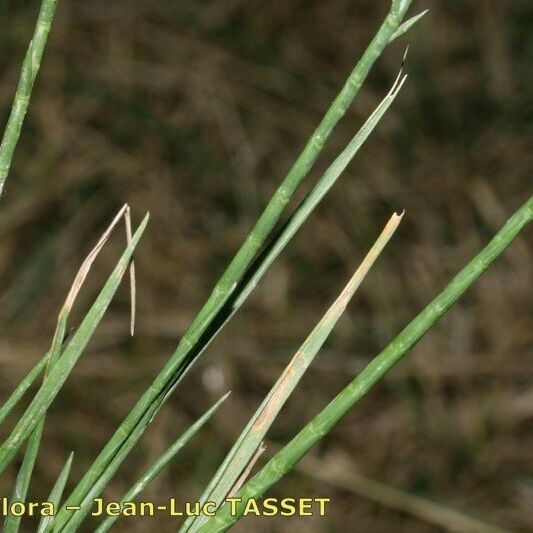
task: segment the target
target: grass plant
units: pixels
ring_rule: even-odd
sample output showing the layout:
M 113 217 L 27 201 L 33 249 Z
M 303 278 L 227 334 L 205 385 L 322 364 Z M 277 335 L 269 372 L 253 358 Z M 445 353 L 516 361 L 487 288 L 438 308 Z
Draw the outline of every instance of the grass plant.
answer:
M 409 30 L 427 11 L 404 20 L 412 0 L 393 0 L 386 17 L 302 151 L 284 178 L 179 342 L 177 348 L 71 491 L 64 497 L 73 460 L 71 453 L 59 474 L 48 498 L 59 508 L 55 516 L 43 519 L 38 526 L 39 533 L 73 532 L 82 526 L 96 497 L 101 494 L 169 397 L 218 333 L 242 306 L 272 264 L 337 181 L 390 108 L 406 81 L 403 66 L 387 94 L 292 212 L 285 213 L 298 188 L 310 172 L 338 123 L 351 105 L 375 63 L 389 44 Z M 399 225 L 402 215 L 394 214 L 348 283 L 301 345 L 248 423 L 204 491 L 200 501 L 215 501 L 218 509 L 214 517 L 197 516 L 182 524 L 182 532 L 204 532 L 225 531 L 239 519 L 249 498 L 259 498 L 294 467 L 320 439 L 324 438 L 346 413 L 383 378 L 436 323 L 533 219 L 533 198 L 529 198 L 482 251 L 464 267 L 442 292 L 407 325 L 387 347 L 249 480 L 248 476 L 264 450 L 263 442 L 269 429 L 330 334 L 359 286 Z M 148 213 L 133 232 L 129 205 L 124 205 L 83 262 L 60 311 L 50 348 L 0 408 L 0 425 L 7 419 L 38 377 L 43 375 L 42 383 L 0 448 L 0 474 L 11 464 L 25 443 L 26 447 L 10 499 L 22 502 L 26 499 L 48 412 L 103 318 L 126 272 L 130 274 L 131 317 L 130 334 L 134 335 L 136 294 L 133 255 L 147 226 Z M 58 1 L 43 0 L 34 35 L 23 63 L 20 80 L 0 148 L 0 196 L 9 171 Z M 126 226 L 126 246 L 111 273 L 71 337 L 66 339 L 68 319 L 90 269 L 113 230 L 123 218 Z M 125 493 L 121 501 L 130 501 L 139 495 L 216 412 L 227 398 L 226 393 L 178 438 Z M 241 498 L 238 515 L 232 515 L 223 500 L 232 493 Z M 7 516 L 3 531 L 15 533 L 21 528 L 21 517 Z M 109 530 L 119 517 L 108 517 L 97 527 L 99 533 Z

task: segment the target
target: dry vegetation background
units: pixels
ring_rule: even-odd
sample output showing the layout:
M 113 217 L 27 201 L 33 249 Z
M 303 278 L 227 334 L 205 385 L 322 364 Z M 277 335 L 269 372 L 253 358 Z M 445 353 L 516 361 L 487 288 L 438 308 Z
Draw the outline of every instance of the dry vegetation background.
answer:
M 69 450 L 75 450 L 74 479 L 78 478 L 175 347 L 178 340 L 378 26 L 388 6 L 388 1 L 305 0 L 61 0 L 23 135 L 0 207 L 0 393 L 4 398 L 49 345 L 57 311 L 80 262 L 116 209 L 127 200 L 137 220 L 148 209 L 153 217 L 136 257 L 138 276 L 138 330 L 134 340 L 128 337 L 128 290 L 125 285 L 51 412 L 35 474 L 33 498 L 45 497 Z M 105 496 L 116 498 L 178 433 L 226 389 L 234 390 L 230 401 L 152 486 L 145 498 L 194 500 L 286 362 L 347 279 L 393 210 L 406 208 L 405 220 L 270 434 L 272 443 L 284 443 L 424 306 L 530 194 L 531 172 L 527 143 L 533 50 L 533 11 L 527 1 L 453 1 L 414 1 L 413 10 L 432 9 L 418 28 L 386 51 L 304 186 L 302 194 L 341 149 L 389 87 L 399 67 L 405 44 L 409 41 L 408 82 L 386 118 L 331 193 L 266 276 L 250 300 L 195 366 L 114 480 Z M 325 496 L 333 499 L 327 519 L 243 520 L 238 531 L 439 531 L 422 518 L 378 502 L 382 485 L 371 496 L 366 478 L 466 510 L 514 531 L 533 531 L 531 249 L 525 234 L 393 372 L 313 452 L 324 474 L 342 466 L 343 475 L 327 482 L 297 471 L 276 486 L 273 495 Z M 37 2 L 0 1 L 0 101 L 2 122 L 6 119 L 22 59 L 36 16 Z M 78 319 L 88 306 L 124 243 L 117 235 L 97 265 L 78 303 Z M 118 531 L 172 531 L 172 519 L 119 521 Z M 0 483 L 0 495 L 9 494 L 15 468 Z

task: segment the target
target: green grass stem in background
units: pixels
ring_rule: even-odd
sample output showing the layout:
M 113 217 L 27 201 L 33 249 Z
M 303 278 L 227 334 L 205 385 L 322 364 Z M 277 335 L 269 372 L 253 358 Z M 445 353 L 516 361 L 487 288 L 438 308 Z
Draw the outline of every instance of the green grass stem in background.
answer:
M 246 503 L 251 498 L 259 498 L 291 469 L 309 450 L 315 444 L 326 435 L 341 418 L 418 342 L 470 286 L 512 242 L 522 229 L 533 220 L 533 197 L 531 197 L 509 220 L 481 252 L 468 263 L 436 298 L 417 316 L 403 330 L 381 353 L 373 359 L 361 373 L 345 388 L 284 447 L 251 479 L 242 488 L 235 497 L 243 498 L 241 503 L 237 503 L 237 514 L 231 514 L 229 504 L 223 505 L 216 514 L 199 530 L 203 533 L 224 531 L 236 522 L 243 513 Z
M 318 458 L 308 454 L 296 465 L 296 470 L 314 479 L 345 491 L 349 491 L 369 500 L 406 514 L 433 525 L 443 531 L 452 531 L 458 533 L 511 533 L 469 512 L 464 511 L 454 506 L 448 505 L 428 497 L 424 497 L 414 492 L 405 491 L 363 475 L 345 451 L 336 449 L 327 451 L 326 457 Z
M 217 509 L 227 495 L 237 490 L 238 481 L 252 460 L 255 453 L 275 419 L 332 331 L 353 296 L 399 225 L 402 215 L 394 214 L 389 221 L 370 250 L 345 287 L 297 351 L 277 381 L 250 420 L 201 497 L 199 502 L 214 502 Z M 202 514 L 188 519 L 180 530 L 184 533 L 190 531 L 197 531 L 208 518 Z
M 58 0 L 42 0 L 33 36 L 28 47 L 22 66 L 20 77 L 9 117 L 0 146 L 0 197 L 2 194 L 3 188 L 9 172 L 13 156 L 21 131 L 25 116 L 27 111 L 35 80 L 39 70 L 43 53 L 49 34 Z

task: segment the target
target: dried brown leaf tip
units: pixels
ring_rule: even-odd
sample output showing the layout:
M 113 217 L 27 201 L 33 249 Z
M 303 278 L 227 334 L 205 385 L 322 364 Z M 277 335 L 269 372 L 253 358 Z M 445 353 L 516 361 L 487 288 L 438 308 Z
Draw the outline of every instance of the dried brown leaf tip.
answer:
M 233 488 L 229 491 L 228 497 L 234 496 L 240 489 L 249 476 L 252 469 L 266 449 L 264 442 L 261 442 L 252 458 L 249 462 L 236 482 Z
M 132 259 L 129 266 L 130 288 L 130 299 L 131 303 L 130 326 L 130 333 L 133 337 L 135 328 L 136 306 L 136 288 L 135 265 L 133 258 Z M 126 209 L 124 216 L 127 242 L 128 246 L 131 244 L 132 236 L 131 213 L 130 207 L 126 203 Z
M 124 218 L 126 230 L 126 238 L 128 247 L 131 244 L 132 238 L 131 214 L 129 204 L 124 204 L 119 210 L 109 225 L 104 231 L 95 245 L 88 254 L 82 263 L 76 275 L 60 312 L 60 316 L 68 316 L 92 266 L 97 257 L 109 238 L 112 232 L 122 218 Z M 134 332 L 136 301 L 135 269 L 133 259 L 130 264 L 130 284 L 131 306 L 130 332 L 133 337 Z

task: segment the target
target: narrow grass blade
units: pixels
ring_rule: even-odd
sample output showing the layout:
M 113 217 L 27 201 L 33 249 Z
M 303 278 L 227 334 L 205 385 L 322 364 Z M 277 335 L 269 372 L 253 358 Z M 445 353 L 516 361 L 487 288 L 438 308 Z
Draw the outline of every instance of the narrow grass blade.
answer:
M 71 452 L 52 489 L 46 501 L 53 504 L 54 509 L 57 509 L 60 503 L 66 483 L 68 479 L 74 455 L 75 453 Z M 45 533 L 50 530 L 50 526 L 53 516 L 43 516 L 38 527 L 37 533 Z
M 69 375 L 100 321 L 117 289 L 137 245 L 146 227 L 149 218 L 147 214 L 135 233 L 131 243 L 125 250 L 103 288 L 57 362 L 51 369 L 47 378 L 26 411 L 13 430 L 11 434 L 0 448 L 0 472 L 2 472 L 12 459 L 24 440 L 29 436 L 54 399 Z
M 49 351 L 45 356 L 41 358 L 39 362 L 34 366 L 18 385 L 10 396 L 5 402 L 0 409 L 0 424 L 2 424 L 9 415 L 12 410 L 25 393 L 44 370 L 47 365 L 49 357 Z
M 257 260 L 246 273 L 242 289 L 234 299 L 233 307 L 238 308 L 254 289 L 260 279 L 320 202 L 331 189 L 385 114 L 398 95 L 406 79 L 405 75 L 400 71 L 390 91 L 380 103 L 340 155 L 334 161 L 296 209 L 282 229 L 272 240 L 259 256 Z
M 14 488 L 12 492 L 10 501 L 15 502 L 24 502 L 26 498 L 29 485 L 39 447 L 40 437 L 41 437 L 44 425 L 40 420 L 36 427 L 33 431 L 28 442 L 26 450 L 15 483 Z M 9 513 L 4 520 L 3 533 L 16 533 L 19 529 L 22 517 Z
M 406 78 L 400 73 L 390 91 L 345 149 L 332 164 L 295 212 L 282 230 L 249 268 L 241 281 L 232 292 L 231 296 L 213 319 L 211 325 L 193 345 L 182 339 L 176 351 L 160 373 L 150 388 L 146 391 L 106 445 L 69 497 L 55 519 L 56 527 L 62 527 L 70 517 L 65 507 L 82 500 L 84 494 L 88 492 L 127 439 L 129 434 L 137 427 L 139 419 L 147 415 L 151 418 L 156 415 L 161 406 L 216 335 L 244 302 L 274 260 L 284 248 L 316 206 L 331 188 L 395 99 Z
M 294 466 L 308 451 L 317 442 L 326 435 L 339 420 L 420 340 L 470 286 L 511 243 L 523 228 L 533 220 L 533 197 L 531 197 L 512 217 L 480 253 L 466 265 L 437 297 L 415 318 L 406 327 L 366 368 L 317 415 L 250 480 L 243 487 L 236 496 L 241 499 L 236 504 L 236 513 L 232 513 L 229 504 L 224 504 L 215 515 L 199 530 L 203 533 L 225 531 L 239 519 L 249 498 L 259 498 Z
M 34 83 L 39 70 L 42 57 L 55 12 L 57 0 L 43 0 L 40 9 L 33 36 L 28 47 L 23 63 L 17 89 L 8 121 L 0 146 L 0 197 L 2 194 L 3 188 L 8 175 L 15 148 L 19 139 L 23 123 L 28 107 Z
M 168 448 L 132 486 L 121 499 L 121 503 L 133 501 L 158 475 L 176 455 L 213 415 L 230 394 L 229 392 L 221 398 L 192 425 Z M 115 516 L 108 516 L 98 527 L 94 533 L 103 533 L 109 530 L 119 517 Z M 93 498 L 98 495 L 92 495 Z M 73 525 L 69 523 L 69 526 Z
M 251 459 L 282 407 L 290 396 L 328 337 L 351 299 L 374 263 L 396 230 L 403 216 L 394 214 L 391 218 L 374 244 L 343 290 L 297 351 L 279 378 L 248 423 L 201 497 L 201 502 L 215 502 L 217 508 L 235 485 L 244 469 Z M 204 514 L 187 519 L 180 532 L 196 531 L 208 520 Z
M 420 520 L 433 525 L 444 531 L 453 531 L 459 533 L 509 533 L 509 532 L 476 516 L 465 510 L 461 510 L 389 485 L 362 475 L 350 461 L 328 460 L 319 460 L 306 455 L 298 464 L 296 468 L 310 477 L 328 484 L 354 493 L 392 509 L 411 515 Z M 334 452 L 338 454 L 338 449 Z
M 429 10 L 428 8 L 422 12 L 410 18 L 399 26 L 397 30 L 391 35 L 389 42 L 390 43 L 405 33 L 425 15 Z
M 81 265 L 70 288 L 64 303 L 59 313 L 56 328 L 54 333 L 50 355 L 45 375 L 45 381 L 48 374 L 50 367 L 56 363 L 60 355 L 65 337 L 67 321 L 73 306 L 78 295 L 94 262 L 107 241 L 113 230 L 121 218 L 127 214 L 126 218 L 129 218 L 129 207 L 126 203 L 118 212 L 84 260 Z M 129 235 L 127 239 L 127 244 L 131 245 L 131 238 Z

